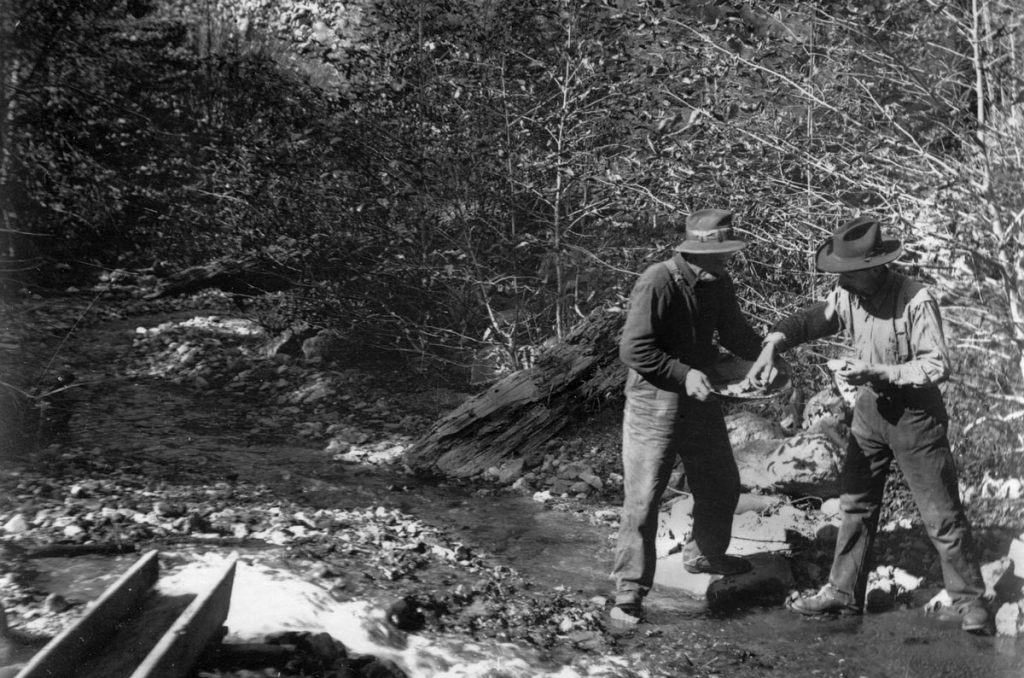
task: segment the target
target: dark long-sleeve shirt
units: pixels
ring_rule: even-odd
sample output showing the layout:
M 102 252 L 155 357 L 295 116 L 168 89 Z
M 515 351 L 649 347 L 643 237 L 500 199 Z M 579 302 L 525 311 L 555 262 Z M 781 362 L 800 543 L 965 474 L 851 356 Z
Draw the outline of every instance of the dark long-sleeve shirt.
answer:
M 924 285 L 897 272 L 890 270 L 881 288 L 869 299 L 863 300 L 837 286 L 824 301 L 797 312 L 779 322 L 774 329 L 786 336 L 778 348 L 781 352 L 790 347 L 845 330 L 849 335 L 852 346 L 852 357 L 870 364 L 891 366 L 890 383 L 895 386 L 919 387 L 937 384 L 945 380 L 950 372 L 949 356 L 942 329 L 942 321 L 937 303 Z
M 665 262 L 658 263 L 645 270 L 634 286 L 630 298 L 629 309 L 619 346 L 619 357 L 630 370 L 626 385 L 627 393 L 652 388 L 684 394 L 686 376 L 691 368 L 702 369 L 714 364 L 719 359 L 719 351 L 714 342 L 716 334 L 720 345 L 742 358 L 754 360 L 760 352 L 761 337 L 748 322 L 739 306 L 733 281 L 726 275 L 714 280 L 699 280 L 693 270 L 679 254 L 674 257 L 681 278 L 677 284 Z

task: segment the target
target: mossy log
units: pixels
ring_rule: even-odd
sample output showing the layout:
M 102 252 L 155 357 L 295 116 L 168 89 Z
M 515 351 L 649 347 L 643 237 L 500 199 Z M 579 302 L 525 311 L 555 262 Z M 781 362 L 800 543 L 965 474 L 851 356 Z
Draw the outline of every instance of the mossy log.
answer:
M 587 413 L 593 413 L 620 400 L 626 371 L 618 359 L 617 347 L 624 317 L 621 309 L 599 309 L 590 315 L 561 341 L 543 349 L 533 367 L 510 374 L 485 391 L 469 399 L 439 420 L 407 453 L 407 462 L 417 471 L 456 477 L 476 476 L 489 469 L 522 460 L 524 467 L 529 468 L 543 461 L 543 445 L 565 427 Z

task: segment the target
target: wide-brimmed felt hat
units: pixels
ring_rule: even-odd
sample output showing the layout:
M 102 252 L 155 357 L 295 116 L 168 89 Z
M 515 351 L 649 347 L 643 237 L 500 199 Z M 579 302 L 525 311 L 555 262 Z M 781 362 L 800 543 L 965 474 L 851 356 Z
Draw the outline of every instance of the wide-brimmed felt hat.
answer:
M 901 242 L 894 239 L 882 239 L 880 222 L 871 216 L 861 216 L 848 221 L 838 228 L 833 235 L 818 248 L 815 259 L 816 266 L 821 272 L 840 273 L 867 269 L 877 267 L 893 261 L 903 254 Z
M 681 253 L 711 254 L 736 252 L 747 245 L 744 241 L 737 239 L 732 224 L 732 213 L 726 210 L 714 209 L 706 209 L 692 212 L 685 221 L 684 239 L 675 249 Z

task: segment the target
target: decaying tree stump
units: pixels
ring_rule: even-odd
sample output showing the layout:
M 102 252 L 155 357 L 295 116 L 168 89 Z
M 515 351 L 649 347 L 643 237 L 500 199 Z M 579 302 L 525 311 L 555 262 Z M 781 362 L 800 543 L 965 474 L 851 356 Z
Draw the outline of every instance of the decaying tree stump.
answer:
M 626 370 L 618 360 L 617 347 L 624 317 L 622 309 L 598 309 L 560 342 L 542 350 L 535 366 L 508 375 L 486 391 L 471 398 L 439 420 L 407 453 L 406 460 L 415 470 L 457 477 L 472 477 L 489 469 L 521 460 L 525 469 L 543 461 L 543 445 L 577 417 L 615 402 L 620 398 Z

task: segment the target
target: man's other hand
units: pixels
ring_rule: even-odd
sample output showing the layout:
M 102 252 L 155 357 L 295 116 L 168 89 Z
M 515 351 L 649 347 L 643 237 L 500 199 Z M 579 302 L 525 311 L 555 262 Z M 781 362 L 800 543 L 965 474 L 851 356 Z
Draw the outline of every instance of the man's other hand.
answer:
M 694 369 L 690 369 L 686 376 L 685 385 L 687 395 L 696 399 L 702 402 L 706 400 L 711 392 L 711 385 L 705 373 L 699 370 Z
M 849 384 L 857 386 L 872 383 L 878 384 L 882 383 L 886 383 L 890 381 L 890 373 L 888 367 L 884 365 L 874 364 L 870 364 L 860 360 L 852 359 L 847 359 L 845 366 L 835 373 L 845 379 Z
M 748 371 L 746 378 L 752 383 L 758 386 L 764 386 L 773 382 L 778 375 L 775 365 L 776 345 L 785 337 L 780 333 L 776 332 L 768 335 L 765 341 L 761 352 Z

